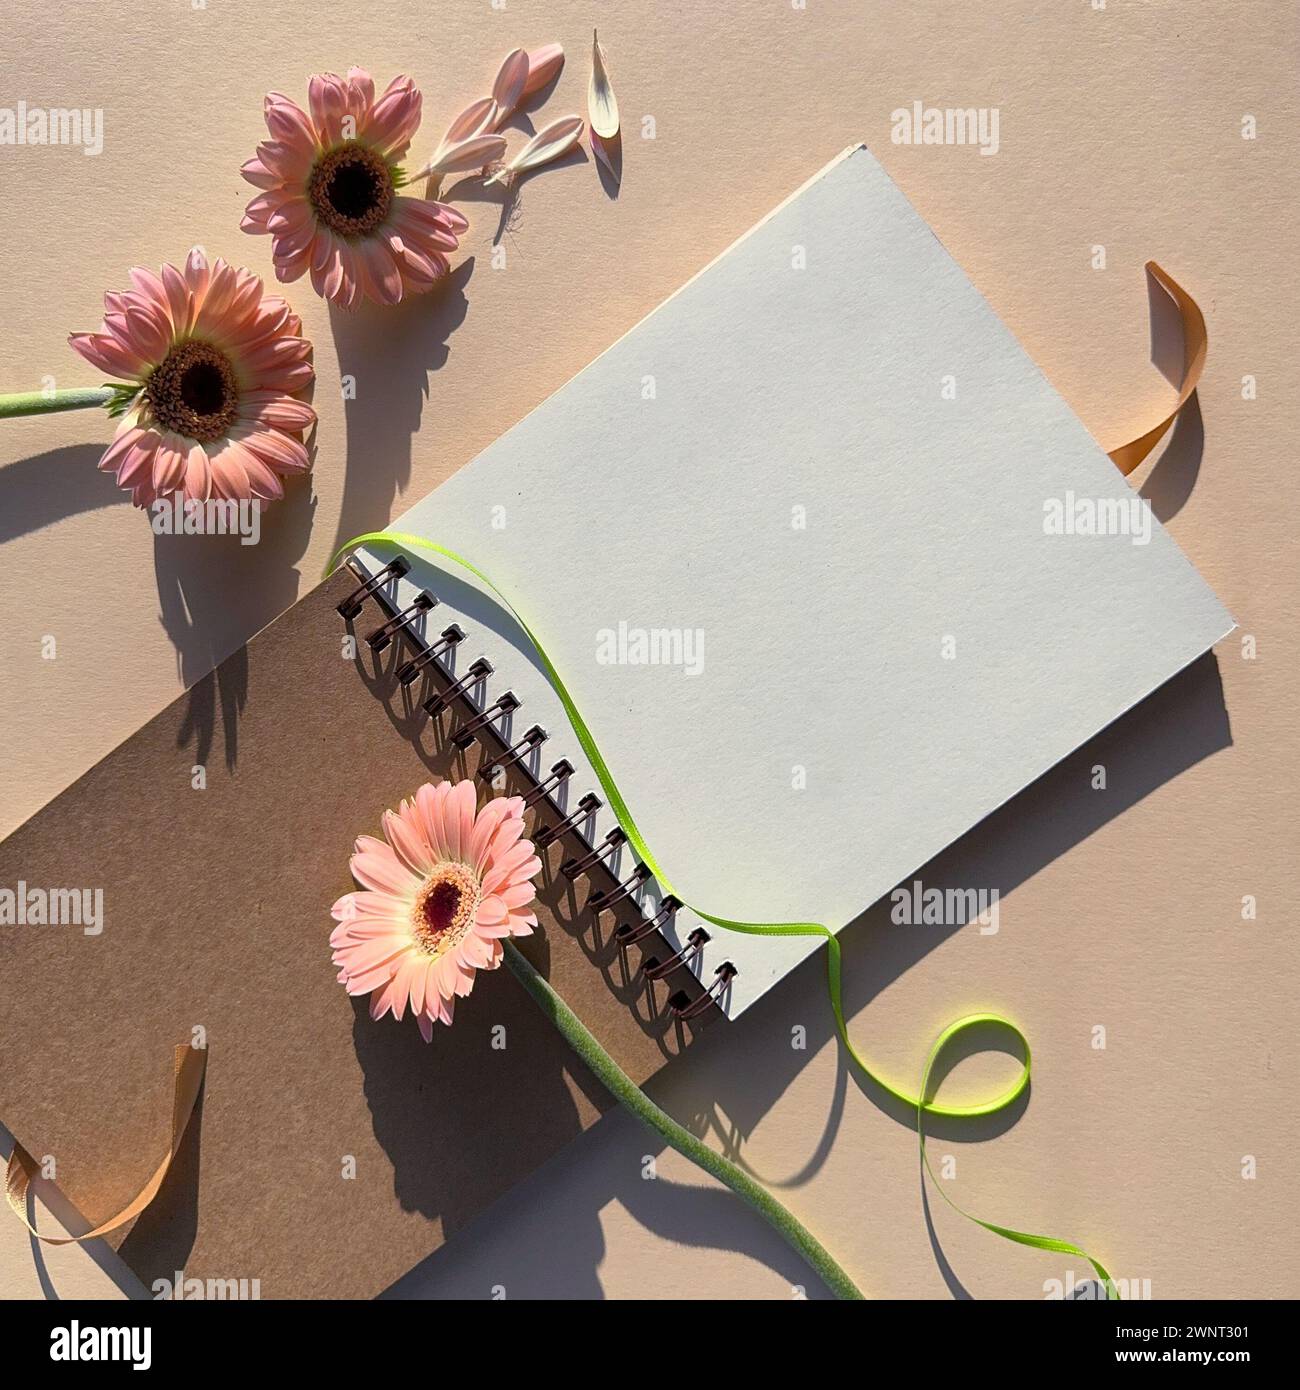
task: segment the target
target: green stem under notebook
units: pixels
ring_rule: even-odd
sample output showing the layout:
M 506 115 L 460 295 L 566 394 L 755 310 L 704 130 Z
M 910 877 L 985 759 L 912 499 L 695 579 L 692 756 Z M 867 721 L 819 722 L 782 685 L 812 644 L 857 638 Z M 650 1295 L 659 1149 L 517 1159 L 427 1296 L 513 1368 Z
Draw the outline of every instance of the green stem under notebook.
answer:
M 1031 1075 L 1029 1040 L 1012 1021 L 990 1012 L 958 1018 L 941 1032 L 931 1048 L 915 1095 L 881 1078 L 858 1050 L 849 1033 L 843 1007 L 841 946 L 828 926 L 815 922 L 748 922 L 705 911 L 678 893 L 648 846 L 583 717 L 534 629 L 496 583 L 470 560 L 436 541 L 405 532 L 377 531 L 356 536 L 337 551 L 325 573 L 332 574 L 344 557 L 362 545 L 436 554 L 456 564 L 478 579 L 503 605 L 531 643 L 628 842 L 667 895 L 675 896 L 701 919 L 724 930 L 758 936 L 824 938 L 826 945 L 828 989 L 838 1035 L 853 1063 L 874 1086 L 916 1110 L 919 1154 L 923 1170 L 947 1204 L 967 1219 L 1010 1242 L 1087 1260 L 1112 1299 L 1119 1299 L 1115 1283 L 1102 1263 L 1076 1244 L 985 1221 L 953 1202 L 931 1169 L 926 1151 L 925 1120 L 927 1116 L 961 1118 L 991 1115 L 1007 1109 L 1028 1089 Z M 606 1058 L 625 1084 L 675 1132 L 672 1136 L 638 1109 L 637 1113 L 677 1148 L 726 1183 L 764 1214 L 842 1296 L 861 1296 L 820 1244 L 761 1187 L 662 1113 Z M 961 1105 L 943 1105 L 933 1098 L 941 1058 L 973 1030 L 994 1028 L 1008 1035 L 1024 1057 L 1021 1071 L 1010 1087 L 989 1099 Z M 761 1201 L 733 1181 L 733 1175 L 763 1197 Z M 611 1084 L 610 1089 L 635 1111 L 636 1107 Z M 810 1244 L 805 1247 L 793 1233 L 795 1227 Z M 834 1276 L 844 1281 L 844 1292 L 831 1280 Z M 687 1146 L 681 1147 L 674 1135 L 682 1136 Z M 546 985 L 547 995 L 562 1003 Z

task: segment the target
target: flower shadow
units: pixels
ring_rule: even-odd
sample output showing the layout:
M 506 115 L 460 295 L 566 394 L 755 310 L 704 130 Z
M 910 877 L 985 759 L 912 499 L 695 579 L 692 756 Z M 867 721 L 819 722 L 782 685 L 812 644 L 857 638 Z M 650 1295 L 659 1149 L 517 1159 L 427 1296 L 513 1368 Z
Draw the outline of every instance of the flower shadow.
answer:
M 64 446 L 17 460 L 0 469 L 0 544 L 40 530 L 72 515 L 130 503 L 128 494 L 118 488 L 112 476 L 98 470 L 97 465 L 108 443 Z
M 178 747 L 190 747 L 195 764 L 206 764 L 211 754 L 220 703 L 226 767 L 233 768 L 237 759 L 238 719 L 247 698 L 247 636 L 269 623 L 297 600 L 302 576 L 296 565 L 308 546 L 316 503 L 308 477 L 286 481 L 284 498 L 262 513 L 259 542 L 244 546 L 239 535 L 192 535 L 154 534 L 154 563 L 160 609 L 159 618 L 175 648 L 178 674 L 188 693 L 187 715 L 177 735 Z
M 376 1139 L 392 1163 L 394 1191 L 402 1209 L 438 1221 L 445 1240 L 537 1167 L 539 1156 L 557 1152 L 578 1135 L 610 1101 L 527 994 L 503 970 L 480 975 L 470 996 L 457 1001 L 454 1026 L 436 1028 L 432 1042 L 426 1044 L 413 1024 L 372 1023 L 365 999 L 354 999 L 353 1041 Z
M 347 467 L 334 550 L 359 533 L 388 523 L 395 501 L 411 480 L 411 440 L 420 427 L 425 401 L 430 397 L 429 374 L 441 368 L 450 356 L 449 337 L 464 320 L 469 307 L 465 291 L 475 265 L 472 255 L 450 272 L 434 290 L 390 306 L 367 303 L 350 312 L 331 305 L 330 314 L 345 402 Z

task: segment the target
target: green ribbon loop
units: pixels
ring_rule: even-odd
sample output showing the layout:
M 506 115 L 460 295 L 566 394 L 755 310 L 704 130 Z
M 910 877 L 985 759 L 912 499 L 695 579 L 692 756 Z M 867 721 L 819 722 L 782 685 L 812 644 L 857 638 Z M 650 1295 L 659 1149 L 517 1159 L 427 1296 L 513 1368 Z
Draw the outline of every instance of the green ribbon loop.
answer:
M 994 1013 L 966 1015 L 947 1026 L 937 1037 L 925 1062 L 918 1094 L 912 1095 L 881 1078 L 858 1050 L 849 1034 L 842 1003 L 842 954 L 839 941 L 829 928 L 818 922 L 746 922 L 712 914 L 687 901 L 674 887 L 646 842 L 587 725 L 537 634 L 507 595 L 476 564 L 445 545 L 414 534 L 390 531 L 364 533 L 343 544 L 330 562 L 325 576 L 332 574 L 346 555 L 364 545 L 430 552 L 446 558 L 475 576 L 503 605 L 532 644 L 585 755 L 596 774 L 611 809 L 636 854 L 658 881 L 664 893 L 673 895 L 701 919 L 724 930 L 751 935 L 822 937 L 827 942 L 827 973 L 830 1000 L 840 1041 L 861 1073 L 884 1092 L 916 1110 L 920 1158 L 925 1173 L 950 1207 L 975 1224 L 1014 1243 L 1082 1258 L 1091 1265 L 1112 1300 L 1119 1298 L 1115 1283 L 1101 1262 L 1073 1243 L 1009 1228 L 978 1218 L 954 1202 L 934 1174 L 926 1152 L 925 1116 L 962 1118 L 996 1114 L 1015 1102 L 1030 1084 L 1031 1062 L 1028 1040 L 1015 1024 Z M 1022 1071 L 1008 1089 L 988 1100 L 962 1105 L 940 1104 L 929 1095 L 936 1067 L 947 1050 L 972 1029 L 992 1026 L 1010 1034 L 1023 1053 Z

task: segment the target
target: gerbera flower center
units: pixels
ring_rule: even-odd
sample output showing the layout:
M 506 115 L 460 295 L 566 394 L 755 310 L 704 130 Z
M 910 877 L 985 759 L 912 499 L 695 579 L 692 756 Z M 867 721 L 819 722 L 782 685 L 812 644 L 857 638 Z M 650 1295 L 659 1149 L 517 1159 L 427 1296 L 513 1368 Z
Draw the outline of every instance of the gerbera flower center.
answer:
M 337 147 L 320 158 L 313 168 L 308 186 L 308 197 L 319 220 L 337 234 L 349 239 L 368 235 L 384 222 L 390 210 L 394 193 L 392 173 L 385 161 L 377 152 L 363 145 L 352 143 Z
M 480 883 L 466 864 L 449 862 L 438 865 L 419 891 L 414 904 L 412 926 L 416 942 L 427 955 L 434 957 L 442 955 L 464 938 L 473 924 L 480 902 Z
M 224 436 L 237 418 L 239 398 L 238 385 L 232 364 L 225 354 L 209 343 L 191 340 L 174 346 L 150 375 L 144 387 L 144 394 L 152 414 L 162 427 L 202 443 L 211 443 Z

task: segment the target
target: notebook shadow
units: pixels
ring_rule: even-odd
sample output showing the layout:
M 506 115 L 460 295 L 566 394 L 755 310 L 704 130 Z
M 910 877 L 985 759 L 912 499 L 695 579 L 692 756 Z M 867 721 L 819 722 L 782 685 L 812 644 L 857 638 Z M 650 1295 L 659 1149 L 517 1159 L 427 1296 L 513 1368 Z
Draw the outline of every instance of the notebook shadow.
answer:
M 379 1296 L 383 1299 L 462 1299 L 504 1297 L 515 1300 L 603 1300 L 607 1295 L 599 1271 L 608 1253 L 601 1215 L 612 1202 L 622 1207 L 640 1227 L 680 1247 L 732 1252 L 781 1275 L 793 1296 L 823 1301 L 832 1295 L 783 1239 L 722 1188 L 684 1183 L 656 1175 L 654 1162 L 663 1152 L 662 1142 L 625 1113 L 617 1111 L 511 1190 L 474 1223 L 472 1236 L 444 1247 L 414 1267 Z M 656 1281 L 644 1290 L 648 1297 L 664 1297 L 673 1291 Z
M 974 827 L 914 874 L 929 889 L 995 888 L 1003 902 L 1022 883 L 1179 774 L 1233 743 L 1217 657 L 1210 651 Z M 675 1114 L 690 1113 L 696 1130 L 710 1129 L 722 1136 L 733 1156 L 739 1157 L 745 1137 L 818 1048 L 834 1038 L 834 1023 L 826 999 L 825 964 L 819 951 L 723 1031 L 726 1046 L 702 1059 L 707 1064 L 673 1072 Z M 980 931 L 978 921 L 930 926 L 894 924 L 888 894 L 839 932 L 845 962 L 843 986 L 845 1014 L 851 1020 L 892 983 L 959 931 Z M 1011 1128 L 1032 1098 L 1028 1089 L 1018 1102 L 988 1117 L 927 1119 L 926 1134 L 952 1142 L 979 1142 Z M 841 1053 L 840 1066 L 855 1087 L 884 1113 L 914 1129 L 916 1110 L 867 1080 Z M 788 1019 L 807 1023 L 807 1049 L 798 1052 L 788 1045 Z M 835 1104 L 815 1150 L 827 1152 L 844 1108 Z M 764 1055 L 764 1067 L 729 1068 L 727 1055 Z M 764 1178 L 778 1186 L 796 1186 L 816 1171 L 811 1162 L 789 1179 Z M 1109 770 L 1107 788 L 1094 790 L 1092 769 L 1100 764 Z M 918 1078 L 897 1078 L 905 1090 L 914 1091 Z M 989 1045 L 1006 1048 L 1005 1035 Z M 783 1045 L 772 1046 L 775 1031 Z
M 1075 845 L 1184 771 L 1233 742 L 1217 659 L 1209 652 L 970 831 L 915 874 L 927 887 L 996 889 L 1000 899 Z M 825 963 L 819 951 L 735 1022 L 702 1032 L 689 1067 L 666 1067 L 647 1087 L 666 1109 L 696 1133 L 717 1135 L 725 1152 L 744 1167 L 746 1139 L 811 1058 L 835 1037 L 825 992 Z M 888 896 L 839 933 L 845 956 L 844 1002 L 849 1019 L 958 930 L 979 930 L 979 923 L 900 927 L 892 922 Z M 915 1109 L 862 1077 L 841 1053 L 826 1123 L 796 1173 L 755 1175 L 774 1189 L 798 1187 L 815 1175 L 830 1153 L 844 1113 L 850 1082 L 882 1112 L 914 1129 Z M 990 1116 L 928 1121 L 927 1134 L 949 1142 L 980 1142 L 1013 1127 L 1032 1100 L 1028 1087 L 1015 1103 Z M 615 1195 L 633 1210 L 640 1188 L 626 1189 L 627 1176 L 606 1166 L 588 1174 L 592 1214 Z M 706 1208 L 692 1209 L 690 1230 L 697 1242 L 731 1249 L 733 1201 L 718 1192 L 721 1229 L 710 1230 Z M 440 575 L 434 590 L 455 588 L 456 602 L 477 597 L 487 624 L 534 657 L 502 611 L 459 584 Z M 966 1054 L 992 1047 L 1023 1060 L 1005 1034 L 966 1039 L 946 1060 L 945 1072 Z M 390 718 L 408 737 L 418 728 L 418 705 L 388 702 Z M 582 1256 L 575 1240 L 567 1270 L 580 1288 L 583 1258 L 599 1259 L 599 1240 Z M 966 1294 L 943 1254 L 931 1224 L 930 1238 L 950 1289 L 958 1298 Z M 670 1206 L 652 1209 L 665 1234 L 681 1229 L 685 1219 Z M 789 1044 L 792 1018 L 807 1030 L 806 1046 L 798 1051 Z M 1099 763 L 1112 770 L 1107 788 L 1094 790 L 1092 770 Z M 371 687 L 379 694 L 385 678 L 372 672 Z M 643 1136 L 641 1143 L 658 1152 L 661 1141 Z M 513 1262 L 533 1258 L 515 1246 Z M 898 1078 L 905 1089 L 915 1088 L 916 1078 Z M 395 1286 L 394 1297 L 419 1284 L 415 1283 Z M 585 1296 L 599 1297 L 594 1281 Z M 744 1214 L 752 1229 L 763 1225 Z
M 420 428 L 425 402 L 430 399 L 429 374 L 444 366 L 450 354 L 448 339 L 468 313 L 467 287 L 476 263 L 471 255 L 431 291 L 390 306 L 365 302 L 353 312 L 329 306 L 345 404 L 346 470 L 334 550 L 354 536 L 388 523 L 395 499 L 410 482 L 412 438 Z

